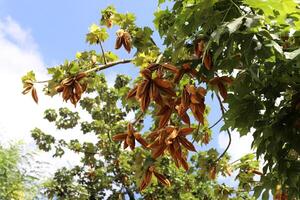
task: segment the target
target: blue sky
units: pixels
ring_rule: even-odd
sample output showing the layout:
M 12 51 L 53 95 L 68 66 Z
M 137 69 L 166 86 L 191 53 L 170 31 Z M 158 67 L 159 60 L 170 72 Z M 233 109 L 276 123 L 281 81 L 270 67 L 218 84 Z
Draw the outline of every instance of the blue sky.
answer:
M 139 25 L 146 24 L 152 27 L 153 13 L 157 6 L 156 1 L 147 1 L 129 0 L 126 1 L 122 0 L 90 0 L 86 1 L 78 0 L 56 0 L 46 1 L 28 0 L 24 1 L 16 0 L 1 0 L 1 10 L 0 17 L 10 16 L 24 27 L 30 29 L 33 37 L 39 46 L 39 50 L 43 56 L 46 63 L 49 64 L 60 62 L 67 58 L 72 59 L 77 51 L 87 49 L 87 45 L 85 42 L 85 35 L 88 31 L 88 27 L 93 23 L 98 23 L 100 18 L 100 10 L 112 4 L 115 5 L 119 12 L 134 12 L 137 17 L 137 22 Z M 108 47 L 113 47 L 111 43 L 105 46 Z
M 112 4 L 116 7 L 119 12 L 134 12 L 137 17 L 137 25 L 146 25 L 152 27 L 153 13 L 157 7 L 157 1 L 125 0 L 90 0 L 86 1 L 72 0 L 45 0 L 41 1 L 35 0 L 0 0 L 0 54 L 5 52 L 5 62 L 0 60 L 0 73 L 6 75 L 8 81 L 14 80 L 15 85 L 9 85 L 8 88 L 3 86 L 8 82 L 4 80 L 0 80 L 0 91 L 6 91 L 10 96 L 0 100 L 0 109 L 7 115 L 0 117 L 0 135 L 11 139 L 10 136 L 14 135 L 13 139 L 24 139 L 31 143 L 29 130 L 36 126 L 52 130 L 54 135 L 55 129 L 50 129 L 48 124 L 43 122 L 42 115 L 44 108 L 51 107 L 70 106 L 61 103 L 60 99 L 53 99 L 49 100 L 42 97 L 40 105 L 34 105 L 29 97 L 24 97 L 20 95 L 21 89 L 16 92 L 11 92 L 20 87 L 19 79 L 23 72 L 35 69 L 42 74 L 46 66 L 56 65 L 63 62 L 66 59 L 73 59 L 77 51 L 83 51 L 92 48 L 94 48 L 85 43 L 85 35 L 88 31 L 88 27 L 93 23 L 98 23 L 100 18 L 100 10 Z M 240 140 L 235 132 L 233 138 L 233 144 L 229 152 L 233 154 L 234 159 L 238 158 L 244 153 L 248 151 L 250 146 L 249 137 Z M 132 64 L 118 67 L 105 72 L 110 80 L 117 73 L 130 73 L 130 75 L 135 75 L 139 72 Z M 214 139 L 210 146 L 224 148 L 227 143 L 227 135 L 219 132 L 220 125 L 214 128 Z M 208 121 L 212 124 L 219 119 L 220 115 L 218 104 L 212 101 L 208 95 L 207 101 L 211 106 L 211 113 Z M 111 29 L 111 37 L 104 45 L 105 49 L 114 51 L 114 31 L 117 29 Z M 123 50 L 116 51 L 120 58 L 129 58 L 133 54 L 129 55 Z M 15 110 L 19 109 L 15 114 L 5 105 L 13 103 L 12 99 L 14 100 Z M 19 127 L 12 124 L 16 119 L 20 122 Z M 157 33 L 154 38 L 159 45 L 160 43 Z M 6 113 L 10 112 L 10 116 Z M 60 165 L 64 165 L 63 161 Z

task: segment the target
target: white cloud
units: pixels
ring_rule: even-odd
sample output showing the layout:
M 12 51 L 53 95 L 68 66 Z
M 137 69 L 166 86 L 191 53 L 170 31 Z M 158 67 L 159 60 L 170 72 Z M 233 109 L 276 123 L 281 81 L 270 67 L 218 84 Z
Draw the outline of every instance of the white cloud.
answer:
M 231 137 L 232 139 L 231 144 L 228 150 L 228 153 L 231 157 L 231 162 L 235 161 L 239 159 L 245 155 L 254 152 L 251 148 L 252 140 L 253 142 L 253 137 L 252 135 L 254 131 L 252 129 L 247 135 L 240 137 L 240 134 L 236 131 L 231 131 Z M 225 176 L 220 176 L 217 180 L 221 183 L 225 183 L 233 187 L 237 187 L 238 183 L 235 179 L 239 171 L 235 171 L 231 176 L 223 177 Z M 218 141 L 219 147 L 224 151 L 227 146 L 229 141 L 228 134 L 225 132 L 221 132 L 218 137 Z M 258 178 L 256 175 L 256 179 Z
M 231 160 L 234 161 L 249 153 L 253 152 L 253 150 L 251 148 L 251 144 L 253 140 L 252 133 L 250 133 L 242 137 L 241 138 L 239 133 L 235 131 L 231 131 L 231 137 L 232 139 L 231 144 L 228 150 L 229 155 L 231 156 Z M 221 132 L 218 137 L 218 143 L 220 147 L 220 148 L 224 150 L 227 146 L 229 141 L 228 134 L 225 132 Z
M 38 86 L 39 96 L 39 105 L 35 104 L 29 95 L 25 96 L 21 94 L 22 89 L 21 78 L 27 71 L 34 70 L 40 79 L 46 79 L 46 69 L 42 57 L 38 51 L 37 46 L 32 37 L 29 30 L 25 30 L 15 21 L 12 18 L 8 17 L 3 20 L 0 19 L 0 77 L 1 75 L 0 84 L 1 97 L 0 100 L 0 133 L 1 143 L 12 141 L 23 140 L 30 149 L 34 144 L 30 131 L 35 127 L 39 127 L 47 133 L 51 134 L 59 139 L 62 138 L 68 140 L 77 138 L 81 141 L 91 142 L 96 141 L 96 136 L 92 135 L 82 135 L 79 128 L 66 131 L 57 131 L 54 126 L 43 119 L 43 113 L 46 108 L 58 108 L 64 106 L 68 107 L 73 110 L 76 109 L 69 104 L 63 103 L 59 97 L 50 98 L 42 95 L 42 86 Z M 79 155 L 69 152 L 61 159 L 52 159 L 51 154 L 40 152 L 36 159 L 50 163 L 48 167 L 48 172 L 54 172 L 58 167 L 72 165 L 79 163 Z M 84 116 L 84 118 L 88 120 L 89 115 L 85 114 L 84 111 L 80 111 Z

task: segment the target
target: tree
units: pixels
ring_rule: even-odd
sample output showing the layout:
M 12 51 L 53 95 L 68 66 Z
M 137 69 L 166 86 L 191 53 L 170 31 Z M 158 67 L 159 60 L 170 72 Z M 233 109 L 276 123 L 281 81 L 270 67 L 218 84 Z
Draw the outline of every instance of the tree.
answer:
M 13 200 L 26 199 L 30 200 L 37 196 L 38 192 L 38 185 L 36 181 L 38 179 L 35 177 L 37 173 L 36 169 L 32 168 L 33 169 L 28 170 L 28 161 L 30 163 L 31 155 L 27 153 L 23 155 L 20 143 L 12 144 L 7 148 L 1 145 L 0 146 L 0 199 L 9 199 Z
M 93 122 L 81 122 L 81 129 L 85 133 L 93 131 L 99 138 L 97 145 L 76 141 L 59 141 L 37 129 L 33 130 L 33 136 L 40 148 L 47 150 L 56 145 L 56 156 L 62 156 L 64 147 L 83 154 L 82 165 L 70 170 L 60 170 L 56 175 L 49 190 L 49 194 L 67 198 L 72 194 L 76 196 L 86 193 L 86 197 L 90 199 L 104 198 L 106 190 L 112 191 L 111 199 L 126 194 L 133 200 L 139 190 L 143 190 L 140 194 L 146 199 L 166 197 L 214 199 L 241 198 L 254 189 L 254 198 L 262 195 L 262 199 L 268 199 L 270 190 L 276 199 L 300 199 L 299 122 L 299 17 L 298 4 L 292 0 L 281 1 L 223 0 L 168 1 L 170 8 L 160 9 L 154 13 L 155 17 L 154 24 L 163 41 L 164 49 L 157 47 L 152 37 L 153 30 L 148 27 L 137 27 L 133 13 L 121 14 L 111 6 L 103 10 L 100 25 L 92 25 L 87 36 L 87 43 L 101 46 L 101 52 L 91 51 L 78 53 L 75 60 L 66 62 L 59 66 L 47 69 L 52 79 L 45 81 L 37 81 L 32 71 L 23 77 L 24 94 L 30 92 L 37 103 L 38 99 L 34 84 L 45 83 L 45 93 L 50 96 L 61 94 L 63 99 L 75 105 L 79 102 L 80 106 L 91 114 Z M 207 120 L 208 107 L 206 100 L 210 95 L 218 100 L 222 117 L 216 124 L 223 120 L 225 125 L 220 129 L 228 133 L 229 143 L 224 152 L 219 153 L 214 150 L 189 154 L 197 149 L 195 145 L 207 144 L 210 140 L 212 127 Z M 242 136 L 249 133 L 253 135 L 253 147 L 256 151 L 256 158 L 262 157 L 265 161 L 262 173 L 258 170 L 258 165 L 250 155 L 236 163 L 228 163 L 228 157 L 226 153 L 231 142 L 231 130 L 237 130 Z M 130 86 L 130 79 L 124 75 L 118 76 L 114 88 L 107 88 L 103 75 L 97 72 L 129 62 L 139 67 L 141 74 Z M 79 123 L 78 113 L 62 108 L 58 114 L 53 110 L 46 111 L 45 116 L 49 121 L 55 122 L 58 128 L 72 128 Z M 127 60 L 120 59 L 110 51 L 106 52 L 101 45 L 109 36 L 107 29 L 112 26 L 118 26 L 115 49 L 123 48 L 129 52 L 136 49 L 133 59 Z M 209 189 L 217 184 L 216 189 L 223 186 L 214 181 L 207 181 L 207 178 L 214 180 L 218 174 L 229 174 L 230 168 L 239 171 L 239 189 L 230 190 L 224 185 L 223 194 Z M 141 133 L 146 115 L 150 117 L 153 123 L 150 129 Z M 165 188 L 149 186 L 153 175 Z M 130 123 L 124 119 L 128 112 L 134 112 L 136 120 Z M 88 94 L 97 92 L 96 98 L 87 97 L 81 98 L 83 93 Z M 124 151 L 119 148 L 121 143 L 133 151 Z M 255 173 L 261 177 L 259 182 L 252 181 Z M 190 189 L 186 197 L 184 188 Z M 141 143 L 139 147 L 135 148 L 135 142 Z M 159 6 L 167 2 L 159 0 Z M 118 106 L 118 102 L 122 102 L 122 107 Z

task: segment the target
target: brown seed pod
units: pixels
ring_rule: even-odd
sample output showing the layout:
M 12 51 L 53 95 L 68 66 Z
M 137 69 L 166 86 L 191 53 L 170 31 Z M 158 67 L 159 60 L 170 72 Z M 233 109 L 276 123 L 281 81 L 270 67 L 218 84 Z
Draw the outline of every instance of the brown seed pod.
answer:
M 27 94 L 28 93 L 29 93 L 33 86 L 32 85 L 28 85 L 30 86 L 25 87 L 23 91 L 22 92 L 23 95 Z
M 207 53 L 207 55 L 206 53 L 203 61 L 204 65 L 207 70 L 211 70 L 213 66 L 212 65 L 212 59 L 210 53 Z
M 77 76 L 71 77 L 65 78 L 65 79 L 61 81 L 60 85 L 56 86 L 55 89 L 58 93 L 62 93 L 63 100 L 67 102 L 69 99 L 70 101 L 75 107 L 77 103 L 80 100 L 83 93 L 87 88 L 87 84 L 85 83 L 81 83 L 80 80 L 81 80 L 88 75 L 84 72 L 81 72 L 76 75 Z
M 37 104 L 38 104 L 38 97 L 36 89 L 35 89 L 33 86 L 31 91 L 32 91 L 31 95 L 32 93 L 32 97 Z
M 198 58 L 202 57 L 205 47 L 205 42 L 202 40 L 196 40 L 194 48 L 194 52 L 195 54 Z
M 122 38 L 118 37 L 117 37 L 115 45 L 115 49 L 120 49 L 122 45 Z
M 211 180 L 215 180 L 216 178 L 217 170 L 216 166 L 212 166 L 209 170 L 209 177 Z
M 117 36 L 116 42 L 115 45 L 115 49 L 120 49 L 122 45 L 125 49 L 129 54 L 131 50 L 131 44 L 132 46 L 131 42 L 132 42 L 130 34 L 122 29 L 121 29 L 119 30 L 118 30 L 116 34 Z
M 123 45 L 127 52 L 130 53 L 131 49 L 131 37 L 129 33 L 128 32 L 124 32 L 123 37 Z

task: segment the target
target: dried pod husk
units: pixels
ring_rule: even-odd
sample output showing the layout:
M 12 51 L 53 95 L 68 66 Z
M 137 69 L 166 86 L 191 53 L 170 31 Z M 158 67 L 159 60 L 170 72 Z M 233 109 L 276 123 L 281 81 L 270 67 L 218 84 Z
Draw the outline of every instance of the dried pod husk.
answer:
M 187 171 L 188 171 L 189 167 L 189 166 L 185 158 L 181 157 L 180 159 L 180 163 L 183 168 Z
M 176 73 L 175 74 L 179 72 L 179 69 L 175 66 L 169 63 L 164 63 L 160 65 L 162 66 L 162 67 L 172 72 L 172 73 Z
M 215 180 L 216 178 L 217 170 L 216 166 L 211 166 L 211 168 L 209 170 L 209 177 L 211 180 Z
M 127 143 L 131 150 L 134 150 L 135 146 L 135 139 L 133 135 L 130 136 L 128 135 L 125 141 Z
M 120 49 L 122 45 L 122 38 L 118 37 L 117 37 L 115 45 L 115 49 Z
M 145 189 L 150 183 L 152 178 L 153 171 L 151 171 L 150 172 L 149 167 L 145 174 L 143 179 L 140 185 L 140 189 L 141 191 Z
M 146 112 L 147 109 L 150 103 L 150 98 L 148 94 L 147 94 L 143 96 L 139 99 L 142 112 Z
M 216 77 L 210 80 L 209 81 L 210 84 L 217 87 L 220 93 L 224 100 L 226 100 L 227 96 L 227 90 L 225 86 L 225 85 L 229 85 L 232 84 L 233 80 L 230 77 L 224 76 L 220 77 Z
M 117 49 L 121 48 L 121 47 L 123 43 L 123 37 L 124 31 L 125 30 L 121 29 L 116 32 L 117 38 L 115 44 L 115 49 Z
M 137 98 L 140 98 L 146 94 L 148 90 L 151 85 L 150 81 L 146 79 L 144 80 L 138 85 L 136 93 Z
M 146 79 L 152 79 L 152 74 L 151 70 L 150 70 L 146 68 L 146 69 L 141 70 L 140 72 L 142 76 Z
M 127 52 L 130 53 L 132 45 L 131 42 L 131 37 L 129 33 L 125 31 L 123 34 L 123 40 L 122 38 L 123 45 Z
M 37 104 L 38 104 L 38 97 L 37 92 L 35 88 L 36 87 L 32 87 L 32 91 L 31 89 L 32 93 L 31 91 L 32 97 Z
M 161 128 L 165 127 L 168 123 L 172 114 L 172 109 L 168 109 L 167 111 L 166 109 L 166 112 L 160 115 L 159 128 Z
M 29 85 L 33 86 L 33 81 L 31 80 L 25 80 L 24 82 L 26 86 L 30 86 Z
M 79 81 L 87 76 L 88 75 L 84 72 L 80 72 L 75 76 L 75 80 L 78 81 Z
M 176 107 L 178 114 L 182 120 L 184 122 L 189 125 L 190 125 L 190 118 L 188 114 L 186 113 L 188 108 L 186 108 L 182 105 L 180 105 Z
M 148 65 L 146 69 L 148 69 L 152 72 L 158 69 L 160 65 L 157 63 L 152 63 Z
M 108 28 L 111 28 L 113 24 L 113 23 L 112 19 L 109 18 L 105 20 L 105 23 Z
M 194 52 L 197 57 L 197 58 L 201 58 L 204 52 L 205 46 L 205 42 L 202 40 L 196 40 L 194 48 Z
M 72 88 L 65 86 L 62 93 L 62 97 L 64 101 L 67 101 L 71 98 L 72 94 Z
M 202 135 L 201 142 L 205 144 L 208 144 L 210 141 L 210 137 L 208 133 L 207 132 L 203 132 L 205 133 Z
M 143 139 L 141 135 L 142 134 L 137 133 L 134 133 L 134 136 L 137 141 L 145 148 L 147 148 L 148 144 L 146 141 L 146 140 Z
M 123 47 L 124 45 L 125 50 L 129 53 L 130 53 L 132 46 L 132 41 L 131 36 L 128 32 L 123 30 L 124 29 L 119 29 L 121 30 L 118 30 L 116 34 L 117 34 L 117 38 L 115 44 L 115 49 L 120 49 L 122 45 Z
M 118 134 L 113 136 L 112 139 L 115 141 L 121 141 L 125 140 L 128 134 L 126 133 L 120 133 Z
M 179 140 L 182 145 L 187 149 L 190 151 L 192 151 L 196 152 L 196 150 L 193 144 L 190 142 L 184 137 L 179 137 Z
M 61 85 L 65 86 L 69 86 L 73 84 L 74 78 L 75 77 L 68 77 L 70 78 L 66 78 L 61 81 Z
M 77 95 L 78 97 L 82 97 L 81 96 L 83 92 L 82 86 L 81 85 L 78 81 L 74 81 L 74 91 L 75 95 Z
M 136 86 L 131 90 L 129 91 L 126 98 L 129 99 L 135 97 L 137 93 L 137 90 L 138 86 Z
M 171 187 L 171 183 L 170 182 L 165 176 L 154 171 L 155 172 L 153 172 L 155 177 L 156 177 L 158 181 L 164 185 L 169 187 L 170 185 Z
M 59 92 L 63 92 L 63 91 L 65 87 L 66 86 L 60 85 L 59 85 L 55 87 L 56 92 L 61 93 Z
M 151 100 L 156 100 L 160 94 L 159 95 L 159 91 L 155 84 L 151 84 L 150 89 L 150 96 Z
M 23 95 L 27 94 L 28 93 L 29 93 L 33 86 L 34 85 L 28 85 L 27 88 L 26 86 L 22 92 Z
M 212 59 L 210 53 L 207 53 L 207 55 L 206 53 L 203 61 L 204 65 L 207 70 L 211 70 L 213 66 L 212 65 Z
M 205 89 L 201 87 L 197 88 L 193 85 L 186 85 L 185 88 L 186 94 L 185 92 L 183 98 L 182 96 L 182 101 L 188 101 L 187 105 L 189 102 L 189 107 L 192 111 L 193 114 L 197 121 L 203 124 L 204 122 L 204 116 L 205 106 L 204 99 L 206 94 L 206 90 Z M 185 100 L 188 98 L 189 96 L 189 100 Z

